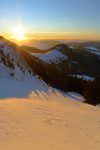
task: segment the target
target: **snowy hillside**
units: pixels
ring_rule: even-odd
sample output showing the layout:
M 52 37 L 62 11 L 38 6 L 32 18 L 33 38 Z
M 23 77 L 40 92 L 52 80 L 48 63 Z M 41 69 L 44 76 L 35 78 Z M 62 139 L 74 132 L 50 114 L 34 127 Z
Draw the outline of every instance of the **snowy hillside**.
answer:
M 31 94 L 32 91 L 37 91 L 37 90 L 46 92 L 50 89 L 49 88 L 46 83 L 41 80 L 41 81 L 37 78 L 34 76 L 32 76 L 34 77 L 29 80 L 31 81 L 27 80 L 16 80 L 10 77 L 11 78 L 7 77 L 0 77 L 0 99 L 3 98 L 11 98 L 20 97 L 18 98 L 26 97 L 30 94 Z
M 11 78 L 19 80 L 23 80 L 27 81 L 26 80 L 30 81 L 35 80 L 31 78 L 34 78 L 32 74 L 31 73 L 31 69 L 27 63 L 26 60 L 25 61 L 22 55 L 20 55 L 19 51 L 18 46 L 8 41 L 2 37 L 0 40 L 0 71 L 1 69 L 0 74 L 0 78 L 1 76 L 4 77 L 13 77 Z
M 22 80 L 26 79 L 25 80 L 32 78 L 32 76 L 29 72 L 30 69 L 23 57 L 20 55 L 17 49 L 17 45 L 15 45 L 6 40 L 7 39 L 2 38 L 1 40 L 0 38 L 0 71 L 1 69 L 0 74 L 0 76 L 9 76 L 9 77 L 11 76 L 16 79 Z
M 84 48 L 88 49 L 89 52 L 94 54 L 100 56 L 100 49 L 95 48 L 95 46 L 87 46 Z
M 72 150 L 99 150 L 100 148 L 100 108 L 85 104 L 84 104 L 77 102 L 72 101 L 58 93 L 53 93 L 48 95 L 44 92 L 34 92 L 28 97 L 30 98 L 22 99 L 14 99 L 0 100 L 0 149 L 3 150 L 34 150 L 32 149 L 39 150 L 67 150 L 65 149 Z
M 54 62 L 52 63 L 58 63 L 63 60 L 66 60 L 67 58 L 67 56 L 66 56 L 60 52 L 56 50 L 53 50 L 49 52 L 44 54 L 36 53 L 30 53 L 34 56 L 37 57 L 43 61 L 50 64 L 50 63 Z
M 76 78 L 83 79 L 88 81 L 92 81 L 96 78 L 85 75 L 71 75 L 74 77 L 78 77 Z
M 37 75 L 33 75 L 32 71 L 30 67 L 27 63 L 26 61 L 20 53 L 17 45 L 14 44 L 10 42 L 3 38 L 1 38 L 0 41 L 0 98 L 13 97 L 21 97 L 26 96 L 33 90 L 42 90 L 48 89 L 48 87 L 46 83 L 42 80 L 39 80 Z M 23 92 L 22 90 L 23 88 Z

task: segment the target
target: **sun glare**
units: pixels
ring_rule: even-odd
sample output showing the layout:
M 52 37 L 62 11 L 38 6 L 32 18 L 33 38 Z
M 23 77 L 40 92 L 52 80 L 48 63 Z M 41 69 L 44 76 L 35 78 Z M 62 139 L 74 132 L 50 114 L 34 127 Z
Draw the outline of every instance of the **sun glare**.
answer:
M 20 41 L 26 39 L 25 34 L 26 33 L 24 29 L 19 26 L 16 26 L 16 27 L 12 29 L 12 37 L 17 40 Z
M 24 38 L 24 31 L 20 28 L 15 28 L 13 31 L 13 35 L 16 39 L 21 40 Z
M 8 38 L 14 40 L 18 43 L 28 39 L 28 37 L 26 36 L 28 32 L 28 29 L 26 30 L 27 29 L 22 26 L 20 21 L 19 20 L 15 26 L 14 26 L 9 25 L 11 26 L 8 25 L 9 30 L 10 28 L 10 36 L 9 34 Z

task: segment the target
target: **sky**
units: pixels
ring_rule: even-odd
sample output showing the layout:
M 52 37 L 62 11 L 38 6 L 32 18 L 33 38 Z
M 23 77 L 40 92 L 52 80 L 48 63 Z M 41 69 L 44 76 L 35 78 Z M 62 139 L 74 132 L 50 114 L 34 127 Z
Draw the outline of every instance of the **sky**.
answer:
M 11 31 L 9 27 L 16 26 L 17 22 L 20 21 L 21 25 L 28 31 L 27 36 L 29 36 L 35 38 L 45 38 L 50 39 L 48 38 L 55 39 L 79 39 L 100 40 L 100 0 L 4 0 L 0 1 L 0 35 L 4 34 L 9 35 Z

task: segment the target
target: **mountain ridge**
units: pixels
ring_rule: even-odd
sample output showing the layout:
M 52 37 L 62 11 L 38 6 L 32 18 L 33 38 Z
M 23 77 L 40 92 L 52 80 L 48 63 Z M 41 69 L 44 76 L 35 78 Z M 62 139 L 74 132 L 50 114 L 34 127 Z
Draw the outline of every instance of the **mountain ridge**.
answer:
M 39 53 L 32 53 L 32 47 L 31 52 L 26 49 L 30 47 L 26 47 L 22 48 L 21 47 L 16 45 L 1 37 L 0 44 L 0 70 L 3 70 L 0 72 L 0 76 L 8 76 L 13 79 L 18 80 L 23 80 L 24 82 L 28 81 L 33 83 L 33 86 L 35 86 L 36 82 L 40 83 L 40 87 L 42 83 L 43 90 L 46 86 L 47 88 L 52 87 L 58 89 L 65 92 L 72 91 L 79 93 L 86 98 L 86 102 L 92 104 L 97 105 L 95 104 L 100 103 L 100 92 L 99 94 L 100 86 L 100 71 L 99 62 L 100 64 L 99 56 L 93 53 L 88 52 L 87 49 L 85 52 L 84 48 L 72 48 L 67 45 L 63 44 L 58 44 L 54 46 L 45 53 L 41 53 L 40 54 L 41 50 L 39 50 Z M 39 86 L 37 88 L 41 89 L 39 87 Z M 35 51 L 37 50 L 36 48 Z M 89 91 L 88 93 L 86 92 Z

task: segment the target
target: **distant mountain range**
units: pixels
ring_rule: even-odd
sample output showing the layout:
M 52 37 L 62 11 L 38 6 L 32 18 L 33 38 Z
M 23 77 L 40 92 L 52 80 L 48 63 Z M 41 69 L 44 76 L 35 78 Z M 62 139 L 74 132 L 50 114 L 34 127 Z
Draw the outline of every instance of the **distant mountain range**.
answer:
M 100 49 L 98 48 L 100 43 L 96 46 L 95 47 L 96 43 L 94 45 L 94 41 L 93 43 L 88 42 L 90 43 L 76 43 L 76 45 L 71 43 L 68 45 L 62 44 L 58 44 L 49 49 L 45 50 L 41 50 L 33 47 L 23 46 L 21 46 L 21 48 L 22 50 L 27 52 L 36 59 L 41 62 L 43 62 L 49 64 L 53 64 L 60 68 L 61 69 L 68 70 L 70 71 L 66 73 L 73 74 L 86 75 L 94 77 L 99 77 L 100 75 L 100 66 L 99 68 L 100 60 Z

